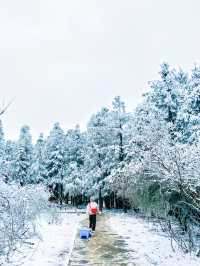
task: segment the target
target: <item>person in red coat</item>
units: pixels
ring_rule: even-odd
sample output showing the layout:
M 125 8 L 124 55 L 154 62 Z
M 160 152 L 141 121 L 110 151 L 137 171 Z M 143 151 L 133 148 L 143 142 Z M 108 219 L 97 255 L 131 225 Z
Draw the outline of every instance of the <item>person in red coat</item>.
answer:
M 87 206 L 87 213 L 89 216 L 89 227 L 92 231 L 93 233 L 95 232 L 96 224 L 96 216 L 99 212 L 100 214 L 98 204 L 96 203 L 93 197 L 92 198 L 91 196 L 90 201 Z

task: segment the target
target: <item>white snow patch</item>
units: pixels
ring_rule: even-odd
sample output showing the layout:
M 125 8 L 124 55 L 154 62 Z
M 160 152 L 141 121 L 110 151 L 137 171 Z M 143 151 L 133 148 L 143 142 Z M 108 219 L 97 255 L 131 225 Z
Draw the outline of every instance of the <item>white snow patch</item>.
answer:
M 112 229 L 120 235 L 125 241 L 128 245 L 127 249 L 134 250 L 134 257 L 135 257 L 133 262 L 138 263 L 145 266 L 149 265 L 168 266 L 200 266 L 200 259 L 195 256 L 196 255 L 185 254 L 180 249 L 174 241 L 173 246 L 175 253 L 172 249 L 171 244 L 171 240 L 163 233 L 156 232 L 152 230 L 154 226 L 152 222 L 148 222 L 140 218 L 133 216 L 122 214 L 114 214 L 109 218 L 108 222 Z
M 41 219 L 38 224 L 40 233 L 40 239 L 36 238 L 29 241 L 34 244 L 32 246 L 24 244 L 19 250 L 14 253 L 9 262 L 4 262 L 2 265 L 0 260 L 0 265 L 9 266 L 63 266 L 68 264 L 70 254 L 72 250 L 77 229 L 79 223 L 83 216 L 79 214 L 71 214 L 63 213 L 61 217 L 57 223 L 49 223 L 47 219 Z

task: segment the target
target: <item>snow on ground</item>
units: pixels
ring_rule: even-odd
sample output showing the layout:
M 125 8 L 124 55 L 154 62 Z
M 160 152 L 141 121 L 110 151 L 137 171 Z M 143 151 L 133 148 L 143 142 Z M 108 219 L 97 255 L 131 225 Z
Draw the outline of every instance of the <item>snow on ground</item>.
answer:
M 56 223 L 49 223 L 47 219 L 43 217 L 38 223 L 40 235 L 40 239 L 37 237 L 28 241 L 34 244 L 32 246 L 24 244 L 18 251 L 14 253 L 9 262 L 5 262 L 1 264 L 0 260 L 0 265 L 7 266 L 60 266 L 68 264 L 69 257 L 72 250 L 74 240 L 77 228 L 79 222 L 84 216 L 80 214 L 63 213 Z
M 189 254 L 184 254 L 178 247 L 174 241 L 173 243 L 173 247 L 176 251 L 174 253 L 171 247 L 171 240 L 163 233 L 156 232 L 153 229 L 154 226 L 152 222 L 147 222 L 141 218 L 129 215 L 123 214 L 113 214 L 108 221 L 111 228 L 124 238 L 129 248 L 133 249 L 141 260 L 142 261 L 146 260 L 146 263 L 141 265 L 175 266 L 200 266 L 200 259 L 196 257 Z
M 200 266 L 200 259 L 194 256 L 190 256 L 189 254 L 184 254 L 173 241 L 174 253 L 171 247 L 171 240 L 162 232 L 156 232 L 155 227 L 152 222 L 148 222 L 141 218 L 125 214 L 107 213 L 108 217 L 108 223 L 111 228 L 125 240 L 128 245 L 128 249 L 135 251 L 136 258 L 135 262 L 139 261 L 139 265 L 143 265 L 147 266 L 151 265 L 164 266 Z M 56 223 L 49 223 L 47 218 L 41 218 L 38 224 L 40 233 L 40 239 L 37 237 L 28 241 L 29 242 L 33 243 L 33 245 L 25 244 L 13 254 L 9 262 L 4 262 L 0 260 L 0 265 L 5 266 L 66 266 L 70 257 L 74 242 L 74 240 L 79 222 L 86 217 L 84 214 L 68 213 L 63 213 Z

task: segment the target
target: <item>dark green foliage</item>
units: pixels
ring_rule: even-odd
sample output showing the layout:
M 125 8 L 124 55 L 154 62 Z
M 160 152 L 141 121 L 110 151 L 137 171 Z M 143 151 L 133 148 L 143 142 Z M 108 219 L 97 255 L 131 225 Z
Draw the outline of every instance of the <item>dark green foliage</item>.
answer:
M 152 203 L 156 201 L 157 199 L 157 195 L 160 194 L 160 184 L 157 182 L 153 182 L 155 183 L 150 184 L 148 188 L 148 193 L 149 201 Z
M 179 192 L 176 190 L 170 190 L 172 191 L 168 192 L 166 200 L 168 201 L 170 205 L 174 205 L 175 204 L 179 201 L 181 200 L 181 196 Z

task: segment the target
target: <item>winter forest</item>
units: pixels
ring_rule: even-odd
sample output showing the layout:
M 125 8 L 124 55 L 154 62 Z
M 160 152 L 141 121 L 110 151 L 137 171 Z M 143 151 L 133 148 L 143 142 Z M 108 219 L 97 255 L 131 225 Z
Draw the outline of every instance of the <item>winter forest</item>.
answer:
M 166 62 L 160 66 L 159 79 L 149 82 L 148 91 L 133 112 L 126 112 L 126 103 L 118 95 L 113 99 L 112 108 L 103 107 L 96 113 L 91 115 L 87 125 L 87 130 L 83 131 L 78 126 L 65 132 L 61 127 L 59 122 L 55 123 L 47 138 L 41 134 L 35 144 L 32 143 L 31 130 L 28 125 L 22 126 L 18 141 L 5 140 L 3 125 L 0 126 L 0 255 L 9 257 L 19 244 L 27 241 L 35 233 L 35 222 L 43 212 L 53 212 L 52 205 L 61 208 L 68 206 L 79 209 L 86 205 L 90 196 L 95 196 L 100 208 L 108 211 L 119 210 L 155 219 L 167 235 L 176 242 L 183 252 L 195 252 L 196 256 L 200 255 L 200 234 L 199 230 L 200 222 L 200 185 L 199 181 L 200 173 L 200 67 L 196 66 L 188 73 L 170 67 Z M 10 107 L 6 112 L 11 112 Z

